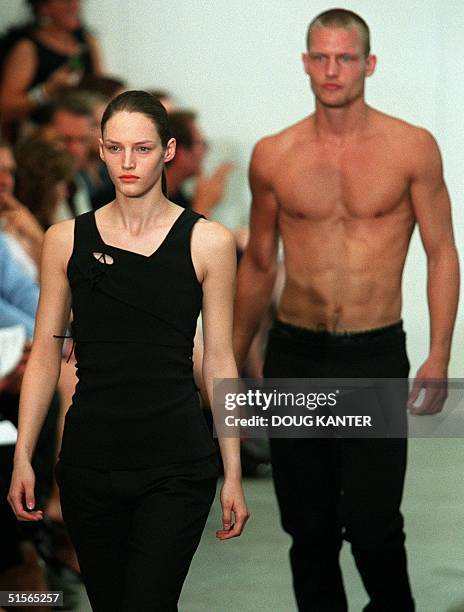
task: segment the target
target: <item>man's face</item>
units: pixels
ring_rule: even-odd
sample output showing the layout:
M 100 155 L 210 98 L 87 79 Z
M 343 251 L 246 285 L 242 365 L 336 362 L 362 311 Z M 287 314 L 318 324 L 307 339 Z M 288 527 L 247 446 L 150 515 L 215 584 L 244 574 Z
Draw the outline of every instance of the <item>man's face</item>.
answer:
M 196 122 L 191 123 L 192 146 L 188 148 L 181 146 L 177 154 L 181 153 L 186 175 L 188 177 L 198 176 L 202 170 L 202 163 L 208 148 L 202 132 Z
M 310 50 L 303 54 L 303 59 L 305 71 L 309 76 L 312 90 L 318 102 L 322 105 L 329 108 L 341 108 L 347 106 L 364 95 L 365 78 L 374 72 L 376 60 L 374 55 L 364 56 L 364 44 L 360 32 L 355 28 L 348 29 L 332 27 L 325 28 L 316 26 L 312 31 L 310 37 Z
M 58 110 L 53 117 L 52 124 L 66 148 L 73 157 L 75 171 L 82 169 L 87 159 L 92 141 L 93 131 L 93 121 L 91 117 L 75 115 L 64 110 Z
M 15 180 L 14 174 L 16 166 L 14 158 L 9 148 L 0 148 L 0 205 L 2 192 L 3 193 L 11 194 L 14 190 Z

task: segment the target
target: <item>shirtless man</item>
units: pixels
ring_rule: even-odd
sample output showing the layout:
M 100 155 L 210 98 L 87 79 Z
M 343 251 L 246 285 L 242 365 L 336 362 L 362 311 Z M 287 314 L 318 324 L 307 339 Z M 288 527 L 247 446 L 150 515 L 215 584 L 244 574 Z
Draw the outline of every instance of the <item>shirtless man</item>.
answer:
M 368 107 L 364 98 L 365 79 L 374 73 L 376 58 L 370 54 L 369 28 L 357 14 L 340 9 L 324 12 L 310 23 L 303 63 L 316 99 L 315 113 L 283 131 L 260 141 L 252 154 L 250 177 L 253 199 L 249 245 L 239 271 L 235 319 L 235 349 L 239 367 L 270 298 L 276 270 L 278 235 L 282 237 L 285 254 L 286 282 L 268 345 L 263 374 L 268 377 L 339 377 L 408 378 L 409 368 L 401 322 L 401 284 L 403 267 L 414 226 L 418 224 L 428 263 L 428 295 L 431 333 L 429 355 L 418 372 L 410 403 L 429 379 L 446 379 L 458 293 L 458 261 L 452 233 L 449 198 L 443 179 L 439 149 L 430 133 Z M 400 509 L 406 462 L 406 439 L 275 439 L 271 441 L 274 480 L 284 529 L 294 538 L 290 553 L 298 610 L 342 612 L 347 606 L 338 559 L 343 538 L 351 542 L 353 555 L 371 601 L 364 610 L 408 612 L 415 609 L 407 573 L 402 515 Z M 445 393 L 429 388 L 419 411 L 431 413 L 441 410 Z

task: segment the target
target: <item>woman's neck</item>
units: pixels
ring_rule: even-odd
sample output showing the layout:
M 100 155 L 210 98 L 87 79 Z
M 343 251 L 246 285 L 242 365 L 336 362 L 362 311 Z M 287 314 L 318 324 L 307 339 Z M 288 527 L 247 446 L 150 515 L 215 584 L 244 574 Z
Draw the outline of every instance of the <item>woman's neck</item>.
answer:
M 116 198 L 113 204 L 113 214 L 124 227 L 135 233 L 142 230 L 148 226 L 158 223 L 166 214 L 172 205 L 160 190 L 162 189 L 152 190 L 143 196 L 137 197 L 130 197 L 120 192 L 116 192 Z

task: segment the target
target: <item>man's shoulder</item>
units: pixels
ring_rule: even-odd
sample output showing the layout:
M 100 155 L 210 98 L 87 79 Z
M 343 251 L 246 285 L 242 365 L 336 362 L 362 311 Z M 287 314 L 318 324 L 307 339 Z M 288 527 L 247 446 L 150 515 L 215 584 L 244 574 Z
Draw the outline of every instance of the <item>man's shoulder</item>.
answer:
M 376 110 L 372 110 L 373 114 L 374 125 L 380 129 L 388 139 L 399 146 L 416 149 L 420 152 L 426 152 L 423 148 L 436 147 L 436 141 L 432 134 L 423 127 L 412 124 L 404 120 Z
M 270 164 L 278 164 L 280 159 L 284 158 L 294 146 L 298 144 L 302 137 L 307 135 L 311 132 L 313 123 L 313 116 L 309 116 L 279 131 L 261 138 L 256 144 L 253 151 L 252 159 L 255 165 L 267 167 Z

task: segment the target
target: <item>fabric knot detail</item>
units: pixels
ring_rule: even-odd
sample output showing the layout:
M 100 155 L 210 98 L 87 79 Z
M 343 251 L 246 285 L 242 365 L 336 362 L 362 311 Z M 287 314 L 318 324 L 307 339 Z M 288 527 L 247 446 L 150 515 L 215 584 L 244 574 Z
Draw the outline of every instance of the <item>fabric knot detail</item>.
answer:
M 102 253 L 98 259 L 93 256 L 94 260 L 87 270 L 86 276 L 90 283 L 92 290 L 95 288 L 108 271 L 109 265 L 106 261 L 105 254 Z

